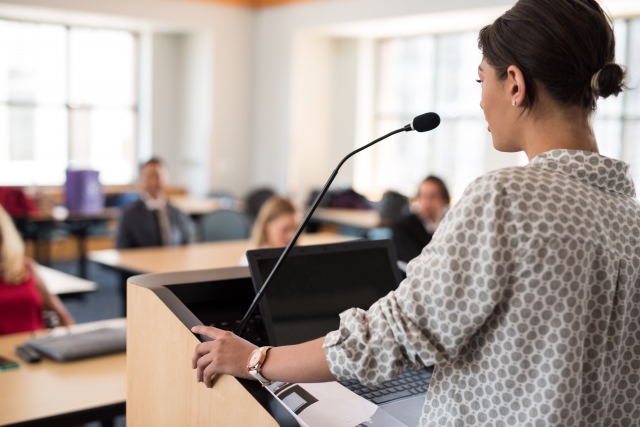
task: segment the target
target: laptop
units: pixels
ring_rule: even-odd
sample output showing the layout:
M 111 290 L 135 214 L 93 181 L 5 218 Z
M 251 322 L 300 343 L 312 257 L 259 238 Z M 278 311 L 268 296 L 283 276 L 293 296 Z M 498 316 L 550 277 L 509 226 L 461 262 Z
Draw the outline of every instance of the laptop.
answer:
M 270 286 L 260 304 L 260 309 L 270 345 L 277 346 L 296 344 L 316 339 L 339 327 L 339 313 L 353 307 L 367 309 L 375 302 L 397 288 L 401 277 L 397 265 L 395 251 L 390 240 L 368 241 L 361 240 L 332 244 L 294 247 Z M 405 370 L 401 375 L 379 387 L 365 387 L 355 380 L 341 382 L 344 386 L 381 407 L 384 411 L 409 426 L 418 424 L 432 372 L 432 367 L 417 371 Z M 282 253 L 283 248 L 247 251 L 247 257 L 252 279 L 256 291 L 261 288 Z

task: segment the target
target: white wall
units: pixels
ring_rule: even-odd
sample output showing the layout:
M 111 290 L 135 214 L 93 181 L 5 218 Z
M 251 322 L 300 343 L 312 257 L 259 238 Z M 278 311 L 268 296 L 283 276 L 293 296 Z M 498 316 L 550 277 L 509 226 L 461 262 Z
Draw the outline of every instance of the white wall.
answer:
M 180 94 L 179 79 L 181 68 L 179 60 L 180 56 L 180 36 L 171 34 L 150 34 L 151 44 L 148 46 L 140 46 L 144 49 L 150 49 L 149 55 L 151 62 L 151 73 L 147 77 L 151 85 L 150 98 L 151 106 L 150 139 L 151 143 L 150 152 L 145 152 L 139 159 L 143 161 L 152 155 L 166 159 L 172 182 L 181 183 L 181 175 L 180 153 L 178 144 L 180 119 L 179 114 L 179 106 Z

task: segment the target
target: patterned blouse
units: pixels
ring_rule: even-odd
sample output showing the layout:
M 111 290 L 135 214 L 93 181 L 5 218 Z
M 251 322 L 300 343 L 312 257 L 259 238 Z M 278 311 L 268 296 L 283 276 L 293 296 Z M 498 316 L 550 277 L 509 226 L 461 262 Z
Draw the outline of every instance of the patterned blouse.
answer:
M 435 367 L 421 418 L 420 426 L 628 426 L 640 424 L 640 207 L 625 163 L 588 152 L 557 150 L 539 155 L 526 166 L 495 171 L 476 180 L 446 216 L 429 245 L 408 266 L 408 278 L 395 290 L 366 310 L 352 309 L 342 312 L 340 329 L 327 335 L 324 346 L 331 372 L 340 380 L 356 378 L 366 385 L 377 385 L 389 380 L 406 368 Z

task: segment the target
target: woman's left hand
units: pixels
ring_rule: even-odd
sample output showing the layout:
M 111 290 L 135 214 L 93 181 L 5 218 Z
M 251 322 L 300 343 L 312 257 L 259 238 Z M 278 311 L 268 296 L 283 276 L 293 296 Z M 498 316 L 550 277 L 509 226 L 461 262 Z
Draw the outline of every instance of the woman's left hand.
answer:
M 199 326 L 192 328 L 192 332 L 213 338 L 213 341 L 204 342 L 197 345 L 192 358 L 192 369 L 197 369 L 197 382 L 203 382 L 209 388 L 213 386 L 212 376 L 215 374 L 226 374 L 247 379 L 254 379 L 247 370 L 247 362 L 251 354 L 257 347 L 249 342 L 228 331 L 224 331 L 213 327 Z

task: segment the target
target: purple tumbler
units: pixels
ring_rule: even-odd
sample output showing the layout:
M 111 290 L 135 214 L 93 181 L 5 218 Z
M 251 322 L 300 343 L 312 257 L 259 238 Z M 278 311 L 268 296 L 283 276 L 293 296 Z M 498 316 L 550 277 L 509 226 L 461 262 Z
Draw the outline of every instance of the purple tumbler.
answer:
M 103 188 L 99 180 L 99 172 L 91 170 L 66 170 L 65 197 L 65 205 L 69 211 L 87 214 L 101 213 L 104 208 L 105 202 Z

